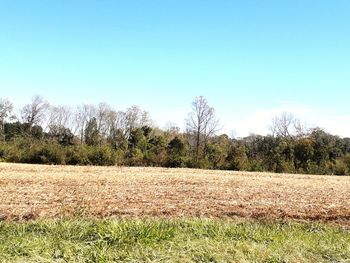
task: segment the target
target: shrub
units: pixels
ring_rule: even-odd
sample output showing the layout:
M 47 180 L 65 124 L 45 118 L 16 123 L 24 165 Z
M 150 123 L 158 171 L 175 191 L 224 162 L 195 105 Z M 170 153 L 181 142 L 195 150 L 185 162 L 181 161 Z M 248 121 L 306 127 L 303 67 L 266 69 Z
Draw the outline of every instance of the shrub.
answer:
M 345 175 L 349 174 L 349 169 L 347 165 L 345 164 L 343 160 L 337 160 L 333 166 L 333 173 L 336 175 Z
M 125 152 L 123 150 L 119 149 L 115 151 L 115 157 L 116 165 L 119 165 L 120 166 L 125 164 Z
M 35 143 L 31 144 L 29 149 L 22 154 L 23 163 L 24 162 L 28 163 L 45 164 L 65 164 L 65 152 L 63 148 L 59 145 L 56 143 L 51 143 L 53 142 L 49 143 Z
M 8 162 L 13 162 L 17 163 L 26 162 L 25 157 L 27 153 L 28 155 L 28 149 L 30 149 L 31 142 L 30 140 L 26 140 L 22 138 L 18 138 L 16 142 L 7 143 L 5 148 L 4 146 L 4 160 Z
M 6 147 L 7 145 L 3 143 L 0 143 L 0 161 L 4 161 L 6 157 L 6 153 L 7 147 Z
M 176 156 L 172 158 L 168 158 L 167 162 L 166 163 L 166 167 L 177 168 L 183 168 L 187 167 L 187 164 L 186 164 L 188 160 L 187 160 L 188 158 L 181 156 Z
M 308 174 L 321 174 L 319 175 L 327 174 L 329 173 L 329 169 L 327 168 L 327 164 L 321 164 L 319 165 L 312 161 L 308 160 L 307 163 L 307 167 L 305 172 Z
M 134 148 L 129 152 L 127 161 L 128 165 L 135 166 L 142 166 L 144 164 L 143 160 L 144 156 L 142 152 L 139 148 Z
M 342 158 L 342 160 L 349 170 L 350 172 L 350 154 L 348 154 Z
M 89 153 L 88 158 L 91 164 L 94 165 L 98 165 L 102 166 L 104 165 L 111 166 L 116 164 L 116 157 L 115 153 L 110 147 L 104 146 L 102 147 L 91 147 Z
M 247 170 L 249 171 L 264 172 L 268 170 L 264 167 L 263 162 L 262 160 L 258 159 L 249 159 L 249 164 L 247 166 L 248 169 Z
M 88 147 L 83 145 L 75 145 L 77 146 L 69 147 L 67 148 L 66 153 L 66 164 L 73 165 L 87 165 L 91 164 L 89 159 L 88 156 Z

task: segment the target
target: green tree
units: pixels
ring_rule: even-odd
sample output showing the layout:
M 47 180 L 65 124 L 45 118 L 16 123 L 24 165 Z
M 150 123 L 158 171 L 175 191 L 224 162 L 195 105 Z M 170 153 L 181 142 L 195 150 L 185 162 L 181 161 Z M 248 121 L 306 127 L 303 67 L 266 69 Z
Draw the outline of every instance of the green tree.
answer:
M 85 136 L 85 143 L 90 146 L 97 146 L 99 143 L 99 133 L 98 131 L 96 118 L 93 117 L 87 124 L 85 130 L 84 134 Z
M 181 138 L 177 136 L 175 138 L 170 141 L 167 147 L 167 157 L 166 166 L 171 167 L 186 167 L 187 159 L 188 147 L 185 141 Z
M 153 166 L 164 166 L 165 164 L 167 155 L 166 146 L 167 145 L 164 136 L 158 135 L 151 138 L 148 142 L 148 147 L 146 155 L 147 164 Z

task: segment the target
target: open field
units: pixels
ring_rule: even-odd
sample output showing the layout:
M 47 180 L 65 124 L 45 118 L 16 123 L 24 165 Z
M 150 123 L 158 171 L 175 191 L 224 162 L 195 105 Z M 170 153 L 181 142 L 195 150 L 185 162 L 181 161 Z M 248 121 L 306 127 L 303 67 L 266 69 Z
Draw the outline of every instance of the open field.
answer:
M 81 216 L 88 218 L 129 217 L 201 217 L 224 218 L 240 217 L 258 219 L 285 219 L 326 221 L 346 226 L 350 226 L 350 177 L 274 174 L 182 169 L 103 167 L 43 166 L 37 165 L 10 164 L 0 163 L 0 217 L 4 220 L 20 220 L 46 218 L 56 218 L 74 216 Z
M 339 177 L 193 170 L 187 169 L 100 167 L 47 166 L 0 163 L 0 262 L 278 262 L 350 262 L 350 177 Z

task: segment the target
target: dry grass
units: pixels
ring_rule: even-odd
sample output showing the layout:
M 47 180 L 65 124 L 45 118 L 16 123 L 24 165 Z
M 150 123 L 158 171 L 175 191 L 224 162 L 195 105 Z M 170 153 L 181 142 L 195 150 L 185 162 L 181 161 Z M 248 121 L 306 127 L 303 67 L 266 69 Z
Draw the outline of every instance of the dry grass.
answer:
M 53 218 L 69 216 L 80 216 L 98 218 L 127 216 L 134 217 L 199 217 L 236 217 L 278 219 L 318 220 L 332 222 L 350 226 L 350 177 L 299 175 L 235 172 L 182 169 L 147 168 L 51 166 L 12 164 L 0 163 L 0 218 L 7 220 L 21 220 L 41 218 Z

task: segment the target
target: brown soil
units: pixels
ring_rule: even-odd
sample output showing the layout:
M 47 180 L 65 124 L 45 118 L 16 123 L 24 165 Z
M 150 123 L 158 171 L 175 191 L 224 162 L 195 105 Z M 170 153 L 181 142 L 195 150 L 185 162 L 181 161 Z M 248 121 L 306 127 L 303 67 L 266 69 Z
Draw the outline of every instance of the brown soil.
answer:
M 0 220 L 25 220 L 41 218 L 53 218 L 71 216 L 77 216 L 99 218 L 128 216 L 127 217 L 216 217 L 224 218 L 239 217 L 258 219 L 288 219 L 329 221 L 350 227 L 350 177 L 257 173 L 180 169 L 150 168 L 102 167 L 43 166 L 39 165 L 8 164 L 0 163 Z

